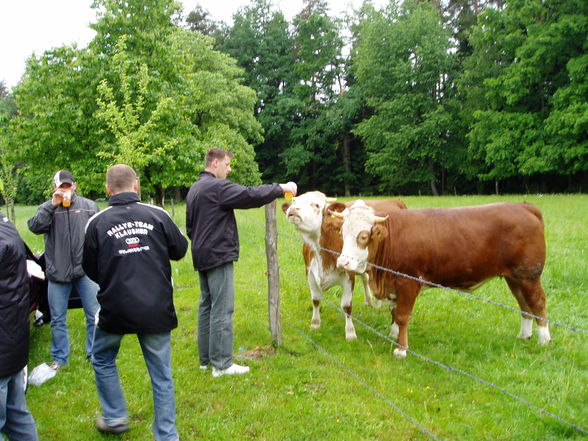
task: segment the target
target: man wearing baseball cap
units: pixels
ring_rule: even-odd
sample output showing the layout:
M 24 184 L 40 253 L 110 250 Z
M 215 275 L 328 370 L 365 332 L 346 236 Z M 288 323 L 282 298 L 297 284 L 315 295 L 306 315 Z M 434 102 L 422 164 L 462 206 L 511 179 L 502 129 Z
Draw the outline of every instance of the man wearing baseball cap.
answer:
M 95 316 L 99 307 L 96 297 L 99 286 L 86 276 L 82 267 L 83 246 L 86 222 L 100 210 L 95 202 L 75 194 L 77 185 L 71 172 L 60 169 L 53 177 L 53 191 L 52 199 L 42 204 L 35 215 L 28 220 L 28 227 L 34 234 L 45 234 L 45 250 L 44 254 L 46 266 L 45 273 L 48 283 L 48 299 L 51 316 L 51 355 L 53 359 L 50 368 L 56 373 L 60 366 L 68 364 L 70 348 L 66 319 L 69 298 L 72 288 L 75 287 L 81 299 L 86 319 L 86 357 L 90 357 L 95 324 Z

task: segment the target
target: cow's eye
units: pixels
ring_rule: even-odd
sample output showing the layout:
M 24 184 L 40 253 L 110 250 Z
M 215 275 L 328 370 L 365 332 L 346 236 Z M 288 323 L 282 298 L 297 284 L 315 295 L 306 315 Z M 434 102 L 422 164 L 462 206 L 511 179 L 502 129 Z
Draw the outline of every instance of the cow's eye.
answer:
M 357 243 L 359 247 L 363 249 L 366 248 L 369 240 L 369 232 L 364 230 L 359 233 L 357 237 Z
M 314 211 L 318 213 L 320 211 L 320 207 L 319 204 L 315 203 L 311 203 L 311 205 L 314 210 Z

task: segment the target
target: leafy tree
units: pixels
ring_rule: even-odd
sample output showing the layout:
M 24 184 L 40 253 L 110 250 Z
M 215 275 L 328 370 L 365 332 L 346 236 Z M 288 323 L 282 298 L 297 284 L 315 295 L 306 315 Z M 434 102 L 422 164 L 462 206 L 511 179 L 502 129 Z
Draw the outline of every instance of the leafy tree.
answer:
M 227 26 L 224 22 L 212 19 L 209 11 L 204 9 L 199 3 L 186 17 L 185 20 L 188 30 L 212 37 L 215 41 L 215 47 L 221 46 L 227 37 L 226 36 L 228 31 Z
M 293 90 L 297 80 L 294 61 L 294 40 L 289 29 L 288 23 L 281 12 L 275 10 L 268 0 L 253 0 L 249 5 L 240 9 L 234 16 L 234 24 L 228 33 L 222 49 L 236 59 L 238 64 L 245 70 L 245 84 L 257 91 L 257 102 L 255 106 L 255 113 L 264 130 L 264 140 L 255 147 L 257 160 L 263 172 L 263 179 L 267 181 L 281 181 L 290 179 L 279 156 L 290 144 L 290 137 L 294 123 L 293 118 L 299 105 Z
M 337 92 L 337 86 L 341 84 L 343 62 L 341 53 L 343 44 L 337 21 L 327 15 L 326 3 L 320 0 L 305 1 L 305 8 L 294 18 L 294 25 L 296 38 L 295 57 L 295 71 L 299 79 L 295 87 L 296 104 L 292 115 L 295 124 L 292 130 L 291 143 L 282 153 L 282 158 L 289 174 L 297 175 L 301 187 L 319 188 L 327 192 L 334 192 L 334 184 L 341 189 L 344 170 L 340 167 L 341 161 L 337 154 L 337 145 L 328 112 L 329 106 Z
M 502 180 L 522 175 L 529 176 L 539 173 L 555 172 L 565 174 L 588 170 L 588 140 L 586 126 L 586 87 L 588 80 L 586 69 L 586 36 L 588 32 L 588 7 L 585 2 L 573 0 L 537 2 L 529 0 L 508 0 L 506 9 L 499 11 L 487 10 L 473 34 L 474 51 L 471 64 L 486 66 L 470 76 L 478 86 L 470 91 L 470 102 L 474 103 L 474 120 L 469 135 L 471 153 L 485 163 L 485 172 L 479 174 L 479 178 Z
M 84 176 L 81 186 L 89 190 L 102 191 L 105 169 L 114 161 L 126 160 L 141 169 L 142 188 L 161 197 L 167 188 L 191 185 L 207 149 L 214 146 L 226 147 L 235 153 L 235 179 L 244 183 L 259 183 L 259 173 L 251 144 L 259 142 L 261 129 L 253 114 L 255 95 L 252 90 L 241 85 L 242 72 L 229 57 L 213 50 L 211 38 L 179 28 L 177 24 L 179 5 L 171 0 L 98 0 L 93 4 L 98 10 L 98 22 L 91 26 L 98 32 L 88 48 L 66 47 L 57 48 L 29 61 L 25 77 L 16 90 L 17 103 L 22 116 L 18 118 L 17 132 L 23 155 L 30 168 L 41 171 L 69 167 L 77 176 Z
M 4 80 L 0 81 L 0 100 L 2 100 L 6 98 L 8 96 L 9 92 L 7 87 L 4 81 L 2 81 Z
M 381 190 L 392 191 L 410 183 L 429 182 L 433 195 L 438 193 L 436 184 L 439 171 L 447 161 L 447 132 L 450 127 L 451 115 L 444 103 L 444 79 L 451 66 L 449 34 L 442 25 L 438 11 L 431 4 L 405 2 L 400 8 L 392 2 L 384 12 L 374 12 L 363 24 L 355 63 L 359 83 L 366 95 L 368 104 L 373 108 L 373 115 L 359 124 L 355 130 L 364 140 L 369 157 L 366 167 L 368 171 L 380 178 Z
M 16 183 L 18 170 L 15 158 L 14 150 L 10 145 L 11 140 L 8 133 L 11 115 L 5 112 L 0 112 L 0 194 L 6 204 L 7 215 L 14 223 L 16 219 L 14 205 L 17 187 Z

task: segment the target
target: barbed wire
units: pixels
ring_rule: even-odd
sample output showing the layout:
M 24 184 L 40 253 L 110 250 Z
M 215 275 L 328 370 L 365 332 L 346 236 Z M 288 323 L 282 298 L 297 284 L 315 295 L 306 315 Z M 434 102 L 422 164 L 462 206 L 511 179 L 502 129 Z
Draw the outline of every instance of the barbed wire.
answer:
M 444 286 L 437 283 L 428 281 L 422 278 L 413 276 L 371 263 L 367 261 L 367 265 L 374 268 L 424 284 L 447 291 L 453 292 L 469 298 L 477 300 L 496 306 L 515 312 L 519 313 L 527 317 L 536 319 L 545 323 L 567 329 L 577 333 L 588 334 L 588 331 L 580 328 L 540 317 L 536 315 L 502 303 L 453 288 Z M 339 256 L 341 255 L 341 253 L 318 246 L 320 250 Z M 348 258 L 353 259 L 353 257 L 349 257 Z
M 370 385 L 366 381 L 336 358 L 299 328 L 292 322 L 286 318 L 282 312 L 282 308 L 270 299 L 268 294 L 261 286 L 258 282 L 254 281 L 248 272 L 243 272 L 246 276 L 253 284 L 257 286 L 259 294 L 264 296 L 274 307 L 279 308 L 281 319 L 298 334 L 316 348 L 320 352 L 334 363 L 346 373 L 352 377 L 374 394 L 380 398 L 405 418 L 417 427 L 424 434 L 435 440 L 439 440 L 438 437 L 427 429 L 414 418 L 404 411 L 390 399 Z
M 505 304 L 497 301 L 479 296 L 454 288 L 448 287 L 413 276 L 371 263 L 367 261 L 367 265 L 373 268 L 415 281 L 429 286 L 458 294 L 468 298 L 476 300 L 495 306 L 514 312 L 522 314 L 526 317 L 535 319 L 548 324 L 566 329 L 576 333 L 588 335 L 588 330 L 583 329 L 576 326 L 569 325 L 556 321 L 550 319 L 546 319 L 536 315 Z M 293 236 L 278 232 L 278 237 L 285 237 L 292 241 L 305 243 L 300 237 Z M 319 250 L 338 256 L 342 253 L 318 246 Z M 265 229 L 265 225 L 244 213 L 241 213 L 247 218 L 251 220 Z M 349 256 L 350 259 L 355 259 Z
M 588 430 L 553 413 L 532 403 L 525 399 L 515 394 L 510 392 L 506 389 L 491 382 L 475 376 L 465 371 L 445 364 L 429 358 L 405 347 L 375 329 L 371 326 L 356 317 L 352 315 L 351 317 L 354 322 L 358 323 L 378 336 L 424 361 L 441 368 L 449 372 L 455 372 L 481 384 L 499 391 L 509 397 L 516 400 L 537 411 L 556 420 L 561 423 L 571 427 L 580 432 L 588 435 Z M 306 284 L 308 282 L 280 265 L 279 268 L 302 283 Z M 345 316 L 345 311 L 339 306 L 335 304 L 325 297 L 322 297 L 329 305 Z M 248 241 L 263 254 L 265 252 L 255 244 Z M 260 226 L 261 224 L 245 214 L 246 218 L 251 219 Z M 324 250 L 338 254 L 331 250 Z M 516 311 L 516 307 L 511 309 Z M 262 225 L 264 229 L 266 225 Z

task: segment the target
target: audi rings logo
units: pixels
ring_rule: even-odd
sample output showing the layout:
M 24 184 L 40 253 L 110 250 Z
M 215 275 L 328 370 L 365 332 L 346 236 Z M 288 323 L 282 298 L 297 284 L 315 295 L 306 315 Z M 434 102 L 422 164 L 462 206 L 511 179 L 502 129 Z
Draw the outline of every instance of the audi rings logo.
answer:
M 136 246 L 140 243 L 140 239 L 137 237 L 129 237 L 131 238 L 126 238 L 125 241 L 129 246 Z

